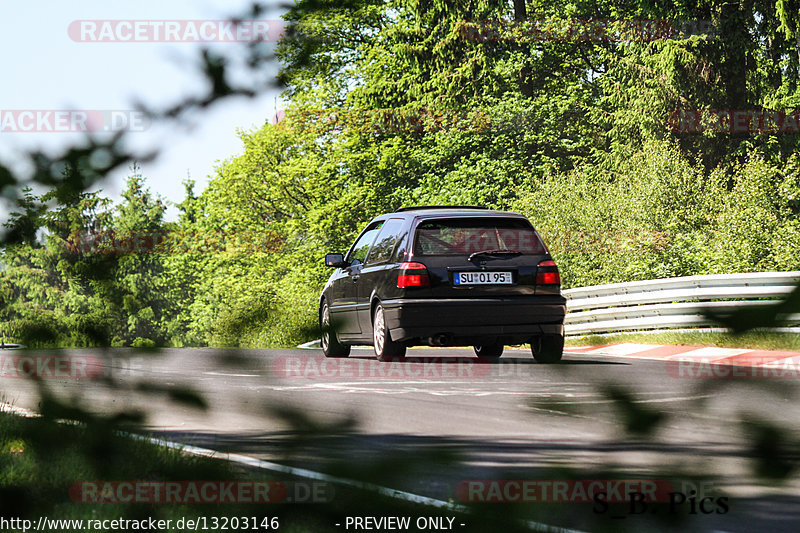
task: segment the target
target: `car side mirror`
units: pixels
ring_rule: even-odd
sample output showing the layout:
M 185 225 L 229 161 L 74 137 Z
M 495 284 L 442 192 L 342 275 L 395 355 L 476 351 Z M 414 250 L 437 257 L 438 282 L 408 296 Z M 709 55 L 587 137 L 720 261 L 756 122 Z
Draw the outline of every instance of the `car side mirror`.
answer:
M 348 266 L 348 263 L 344 261 L 344 256 L 340 253 L 329 253 L 325 255 L 325 266 L 332 267 L 336 268 Z

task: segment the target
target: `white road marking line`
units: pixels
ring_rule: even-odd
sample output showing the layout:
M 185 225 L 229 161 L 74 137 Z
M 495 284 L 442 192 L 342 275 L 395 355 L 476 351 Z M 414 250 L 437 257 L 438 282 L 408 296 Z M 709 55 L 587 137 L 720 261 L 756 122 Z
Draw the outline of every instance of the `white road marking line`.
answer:
M 223 460 L 256 468 L 278 472 L 298 477 L 328 482 L 377 493 L 387 497 L 447 510 L 469 514 L 469 509 L 465 506 L 378 485 L 330 475 L 306 469 L 293 467 L 259 459 L 241 454 L 233 454 L 138 434 L 126 432 L 119 433 L 137 440 L 142 440 L 160 446 L 176 450 L 186 454 Z M 524 524 L 534 531 L 546 533 L 587 533 L 579 530 L 563 528 L 529 520 Z M 0 401 L 0 412 L 9 412 L 28 417 L 36 417 L 40 416 L 35 412 Z
M 297 346 L 298 349 L 316 350 L 321 348 L 319 339 L 315 340 L 313 340 L 303 344 Z
M 157 445 L 177 450 L 188 454 L 224 460 L 255 468 L 273 471 L 295 476 L 337 484 L 377 493 L 387 497 L 447 510 L 469 514 L 468 507 L 408 492 L 390 488 L 379 485 L 335 476 L 302 468 L 293 467 L 259 459 L 241 454 L 220 452 L 215 450 L 193 446 L 148 436 L 128 433 L 133 438 L 144 440 Z M 585 533 L 579 530 L 568 529 L 528 520 L 524 522 L 531 530 L 548 533 Z
M 643 404 L 648 403 L 662 403 L 697 400 L 715 397 L 711 394 L 705 394 L 704 395 L 686 396 L 682 397 L 640 400 L 632 400 L 631 403 L 639 403 Z M 597 400 L 591 400 L 590 402 L 582 401 L 569 401 L 552 403 L 551 405 L 574 405 L 587 403 L 598 404 L 616 403 L 616 400 L 610 399 L 599 399 Z
M 666 360 L 691 360 L 698 359 L 712 361 L 710 360 L 720 359 L 745 354 L 752 351 L 748 349 L 737 349 L 713 347 L 705 347 L 687 352 L 667 357 Z
M 387 389 L 329 384 L 318 383 L 318 384 L 303 386 L 265 386 L 259 387 L 270 390 L 279 391 L 291 391 L 324 392 L 335 391 L 352 394 L 367 393 L 390 395 L 413 394 L 423 394 L 435 396 L 454 396 L 458 395 L 477 396 L 483 397 L 495 395 L 514 396 L 529 396 L 533 393 L 529 391 L 489 391 L 482 389 L 455 389 L 441 390 L 414 387 L 402 389 Z
M 203 372 L 202 375 L 224 376 L 229 377 L 259 377 L 261 374 L 241 374 L 233 373 L 213 372 Z

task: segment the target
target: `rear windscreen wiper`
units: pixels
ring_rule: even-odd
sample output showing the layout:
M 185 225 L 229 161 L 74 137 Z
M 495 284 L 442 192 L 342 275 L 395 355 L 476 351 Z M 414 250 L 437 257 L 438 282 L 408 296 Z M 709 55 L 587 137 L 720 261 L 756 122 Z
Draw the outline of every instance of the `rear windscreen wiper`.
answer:
M 469 261 L 473 261 L 477 258 L 496 259 L 507 259 L 515 257 L 522 255 L 522 252 L 509 250 L 503 250 L 497 249 L 495 250 L 488 250 L 476 252 L 471 254 L 468 258 Z

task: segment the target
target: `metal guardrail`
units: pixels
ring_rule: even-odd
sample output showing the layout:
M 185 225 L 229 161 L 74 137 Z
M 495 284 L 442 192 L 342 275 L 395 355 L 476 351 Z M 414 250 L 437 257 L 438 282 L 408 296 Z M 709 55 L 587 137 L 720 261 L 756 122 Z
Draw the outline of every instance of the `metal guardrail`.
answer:
M 703 315 L 703 310 L 709 309 L 720 310 L 738 308 L 744 306 L 756 307 L 774 304 L 787 295 L 800 283 L 800 271 L 693 276 L 591 286 L 566 290 L 562 293 L 567 299 L 567 314 L 565 322 L 566 335 L 600 334 L 636 330 L 661 330 L 665 329 L 710 327 L 718 325 Z M 781 317 L 781 326 L 800 325 L 800 313 Z

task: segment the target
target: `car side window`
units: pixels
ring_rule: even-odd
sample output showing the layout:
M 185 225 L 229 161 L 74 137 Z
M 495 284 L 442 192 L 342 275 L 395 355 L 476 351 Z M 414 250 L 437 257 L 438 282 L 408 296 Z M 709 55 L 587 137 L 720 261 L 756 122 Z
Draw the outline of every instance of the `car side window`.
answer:
M 404 260 L 407 250 L 409 242 L 407 238 L 409 234 L 407 230 L 398 236 L 398 243 L 392 259 L 395 262 L 399 262 Z
M 367 260 L 368 264 L 388 261 L 391 256 L 403 225 L 404 219 L 390 219 L 385 222 L 372 247 Z
M 364 262 L 372 244 L 384 223 L 383 221 L 379 221 L 370 226 L 355 243 L 348 254 L 347 261 L 354 265 L 363 263 Z

